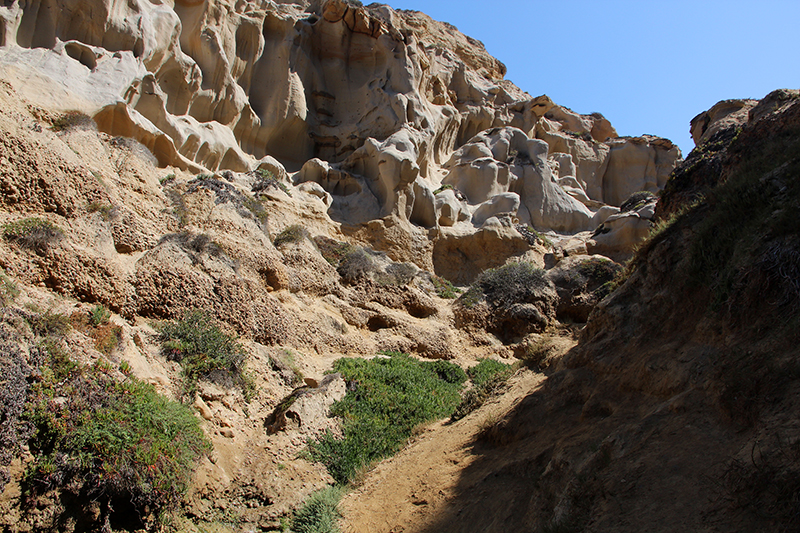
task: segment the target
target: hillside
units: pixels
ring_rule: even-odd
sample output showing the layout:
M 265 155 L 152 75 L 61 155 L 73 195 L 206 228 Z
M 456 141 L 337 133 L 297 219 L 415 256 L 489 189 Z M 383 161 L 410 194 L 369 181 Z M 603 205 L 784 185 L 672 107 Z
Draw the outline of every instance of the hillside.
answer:
M 690 122 L 697 147 L 685 160 L 669 139 L 619 136 L 602 114 L 580 115 L 544 96 L 532 97 L 504 79 L 505 67 L 475 40 L 421 13 L 335 0 L 104 3 L 55 0 L 0 5 L 0 409 L 0 523 L 7 531 L 301 531 L 301 514 L 334 483 L 345 487 L 340 528 L 355 531 L 543 531 L 796 530 L 797 512 L 796 360 L 798 279 L 797 172 L 800 100 L 796 91 L 779 90 L 760 100 L 722 101 Z

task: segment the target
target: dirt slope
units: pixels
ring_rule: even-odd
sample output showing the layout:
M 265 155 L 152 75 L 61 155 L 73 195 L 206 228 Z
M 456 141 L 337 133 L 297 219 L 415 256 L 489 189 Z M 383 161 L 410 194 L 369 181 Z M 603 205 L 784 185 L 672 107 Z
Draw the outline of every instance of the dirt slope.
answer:
M 478 469 L 483 476 L 490 474 L 494 466 L 483 461 L 483 451 L 473 443 L 481 432 L 512 410 L 526 394 L 540 387 L 545 377 L 541 374 L 526 370 L 513 377 L 505 393 L 463 419 L 452 424 L 441 422 L 424 429 L 411 445 L 394 457 L 381 463 L 377 468 L 367 474 L 362 485 L 343 499 L 342 508 L 346 517 L 344 530 L 352 533 L 413 531 L 434 525 L 437 517 L 448 510 L 453 499 L 460 496 L 460 484 L 465 471 Z

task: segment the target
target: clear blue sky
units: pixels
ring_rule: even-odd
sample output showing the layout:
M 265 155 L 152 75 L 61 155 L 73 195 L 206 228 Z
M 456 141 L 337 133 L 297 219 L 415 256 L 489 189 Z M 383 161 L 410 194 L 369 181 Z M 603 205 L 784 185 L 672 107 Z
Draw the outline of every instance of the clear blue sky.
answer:
M 557 103 L 580 113 L 602 112 L 622 135 L 654 134 L 670 139 L 681 147 L 685 157 L 694 146 L 688 132 L 690 119 L 722 99 L 760 98 L 776 88 L 800 88 L 800 0 L 723 1 L 579 0 L 382 0 L 395 9 L 415 9 L 456 26 L 463 33 L 482 41 L 490 53 L 508 66 L 507 78 L 532 95 L 547 94 Z

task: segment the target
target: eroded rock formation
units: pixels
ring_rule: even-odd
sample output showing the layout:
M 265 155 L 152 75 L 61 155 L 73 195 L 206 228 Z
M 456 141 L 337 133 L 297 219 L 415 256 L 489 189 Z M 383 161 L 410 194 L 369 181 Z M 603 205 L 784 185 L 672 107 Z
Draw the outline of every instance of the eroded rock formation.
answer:
M 294 183 L 322 199 L 334 221 L 355 225 L 391 215 L 425 229 L 462 223 L 478 228 L 494 215 L 505 212 L 538 229 L 565 232 L 593 230 L 612 212 L 603 204 L 618 205 L 634 192 L 659 190 L 681 154 L 671 142 L 651 137 L 621 138 L 602 114 L 580 115 L 541 96 L 534 98 L 504 79 L 505 66 L 487 54 L 481 43 L 419 12 L 395 11 L 381 4 L 363 8 L 342 0 L 279 2 L 179 1 L 174 3 L 45 0 L 0 6 L 0 60 L 7 80 L 33 103 L 54 112 L 78 111 L 92 116 L 102 132 L 134 138 L 150 149 L 161 166 L 173 166 L 196 173 L 227 170 L 248 172 L 270 157 L 269 170 L 283 179 L 288 169 Z M 435 194 L 442 184 L 455 186 L 456 193 Z

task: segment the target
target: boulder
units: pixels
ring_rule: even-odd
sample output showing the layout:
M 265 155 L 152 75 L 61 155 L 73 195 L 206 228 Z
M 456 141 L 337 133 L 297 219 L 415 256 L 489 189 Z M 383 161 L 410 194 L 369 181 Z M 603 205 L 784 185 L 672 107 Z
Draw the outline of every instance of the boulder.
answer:
M 340 373 L 327 374 L 315 387 L 307 386 L 297 389 L 280 403 L 265 421 L 266 430 L 268 434 L 274 434 L 278 432 L 292 429 L 301 431 L 306 434 L 313 434 L 323 431 L 329 427 L 327 420 L 330 415 L 330 407 L 345 396 L 347 391 L 347 386 Z
M 625 138 L 617 139 L 609 142 L 611 150 L 607 168 L 603 178 L 603 201 L 608 204 L 619 205 L 632 194 L 639 191 L 648 191 L 654 193 L 663 188 L 669 176 L 676 166 L 681 156 L 680 149 L 669 140 L 652 136 L 646 135 L 641 137 Z
M 438 214 L 438 224 L 442 226 L 452 226 L 459 222 L 467 220 L 471 217 L 468 206 L 460 193 L 451 188 L 446 188 L 435 194 L 435 200 L 436 210 Z
M 651 230 L 658 198 L 654 195 L 647 193 L 637 193 L 623 203 L 624 211 L 608 216 L 605 220 L 595 231 L 591 238 L 586 243 L 588 254 L 599 254 L 619 260 L 630 257 L 636 246 L 647 238 Z
M 515 217 L 520 206 L 520 198 L 518 194 L 511 192 L 496 195 L 479 205 L 472 214 L 472 221 L 475 226 L 482 226 L 487 219 L 495 215 L 505 213 Z

